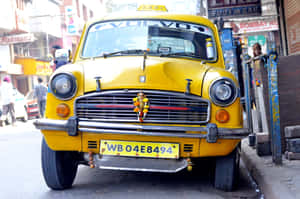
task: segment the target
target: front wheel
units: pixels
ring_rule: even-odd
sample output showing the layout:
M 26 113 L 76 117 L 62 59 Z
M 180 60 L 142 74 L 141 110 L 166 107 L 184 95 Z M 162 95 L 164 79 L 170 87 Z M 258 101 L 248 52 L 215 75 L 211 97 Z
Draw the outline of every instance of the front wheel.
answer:
M 64 151 L 54 151 L 49 148 L 44 138 L 43 137 L 42 144 L 42 169 L 44 178 L 48 187 L 54 190 L 61 190 L 71 188 L 77 172 L 78 164 L 77 158 L 77 154 L 76 152 Z
M 219 157 L 216 159 L 215 178 L 215 188 L 225 191 L 231 191 L 236 187 L 239 176 L 239 162 L 240 158 L 239 147 L 235 147 L 237 148 L 227 156 Z

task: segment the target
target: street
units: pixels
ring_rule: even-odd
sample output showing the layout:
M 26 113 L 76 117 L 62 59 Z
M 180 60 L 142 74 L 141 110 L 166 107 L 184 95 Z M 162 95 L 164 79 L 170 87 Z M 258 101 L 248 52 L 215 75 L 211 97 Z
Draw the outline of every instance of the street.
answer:
M 52 191 L 46 185 L 43 178 L 41 169 L 40 152 L 41 141 L 42 135 L 36 130 L 32 124 L 32 119 L 26 123 L 18 122 L 16 127 L 8 126 L 0 127 L 0 157 L 1 161 L 0 168 L 0 198 L 15 198 L 13 199 L 41 198 L 45 199 L 50 198 L 135 198 L 212 198 L 246 198 L 252 199 L 261 198 L 260 193 L 256 191 L 255 187 L 249 178 L 245 168 L 241 166 L 240 184 L 237 191 L 232 192 L 225 192 L 214 189 L 212 183 L 212 174 L 210 166 L 201 167 L 201 171 L 195 169 L 191 172 L 184 171 L 174 174 L 150 173 L 115 171 L 94 169 L 84 166 L 80 166 L 72 189 L 61 191 Z

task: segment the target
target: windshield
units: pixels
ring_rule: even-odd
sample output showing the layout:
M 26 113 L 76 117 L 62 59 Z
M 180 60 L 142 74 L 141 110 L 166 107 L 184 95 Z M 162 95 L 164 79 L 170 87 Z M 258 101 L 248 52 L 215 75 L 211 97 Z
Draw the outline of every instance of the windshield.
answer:
M 89 29 L 82 52 L 82 57 L 85 58 L 99 57 L 110 53 L 119 52 L 113 55 L 118 56 L 126 54 L 142 54 L 143 51 L 127 51 L 135 49 L 147 50 L 148 54 L 159 56 L 172 56 L 197 58 L 207 60 L 216 60 L 216 49 L 212 30 L 205 26 L 182 22 L 163 20 L 123 20 L 121 21 L 113 21 L 94 24 Z M 210 45 L 206 44 L 210 41 Z M 207 46 L 210 46 L 209 51 Z M 122 54 L 122 51 L 127 52 Z M 213 50 L 213 57 L 211 54 Z

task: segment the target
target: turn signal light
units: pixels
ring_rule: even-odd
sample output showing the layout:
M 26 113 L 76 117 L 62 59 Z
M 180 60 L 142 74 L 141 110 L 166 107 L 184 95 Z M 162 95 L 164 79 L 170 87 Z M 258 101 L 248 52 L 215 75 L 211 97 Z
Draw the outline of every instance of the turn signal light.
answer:
M 56 112 L 58 116 L 63 117 L 63 118 L 68 116 L 70 113 L 70 109 L 68 105 L 63 103 L 61 104 L 59 104 L 56 108 Z
M 229 113 L 225 110 L 223 109 L 221 109 L 216 112 L 216 116 L 215 116 L 217 121 L 221 123 L 225 123 L 229 121 L 230 117 Z

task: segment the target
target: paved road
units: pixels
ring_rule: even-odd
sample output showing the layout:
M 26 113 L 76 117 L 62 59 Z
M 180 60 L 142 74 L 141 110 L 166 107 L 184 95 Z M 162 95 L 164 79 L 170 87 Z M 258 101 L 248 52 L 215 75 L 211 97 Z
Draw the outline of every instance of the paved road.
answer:
M 35 129 L 30 121 L 26 123 L 19 122 L 16 127 L 0 127 L 0 199 L 10 198 L 15 199 L 39 199 L 58 198 L 56 199 L 81 198 L 90 199 L 99 198 L 112 199 L 119 198 L 134 198 L 138 199 L 143 198 L 153 198 L 157 199 L 162 198 L 177 198 L 184 199 L 201 198 L 210 199 L 229 198 L 258 199 L 260 197 L 248 177 L 244 167 L 241 168 L 240 184 L 238 190 L 234 192 L 223 192 L 213 188 L 210 169 L 206 166 L 202 167 L 203 171 L 197 171 L 190 172 L 184 171 L 179 173 L 173 174 L 149 173 L 116 171 L 93 169 L 83 166 L 80 167 L 72 189 L 64 191 L 51 191 L 44 182 L 41 170 L 40 158 L 41 134 Z

